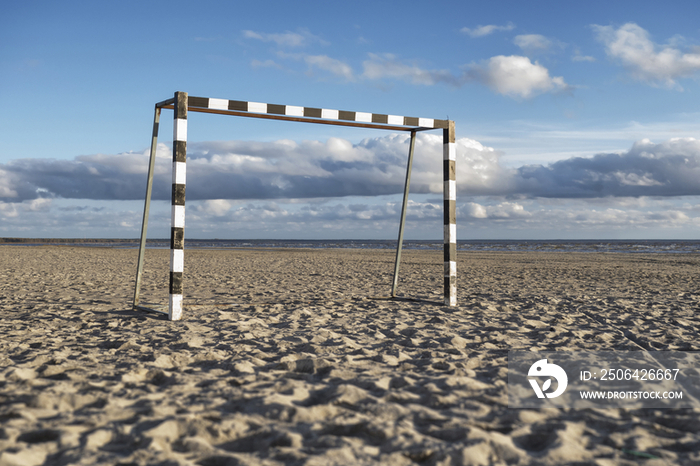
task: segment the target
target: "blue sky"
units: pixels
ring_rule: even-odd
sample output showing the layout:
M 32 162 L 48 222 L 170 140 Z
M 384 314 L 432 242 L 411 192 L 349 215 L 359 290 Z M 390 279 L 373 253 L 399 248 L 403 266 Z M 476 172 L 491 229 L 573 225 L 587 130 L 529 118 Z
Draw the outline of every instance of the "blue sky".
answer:
M 700 5 L 696 2 L 462 2 L 130 2 L 72 2 L 12 1 L 4 3 L 0 30 L 0 236 L 49 237 L 137 237 L 139 233 L 154 104 L 181 90 L 199 96 L 455 120 L 458 140 L 458 237 L 531 239 L 676 238 L 697 239 L 700 226 Z M 191 114 L 188 134 L 187 237 L 198 238 L 391 238 L 396 237 L 408 136 L 374 130 Z M 429 131 L 419 137 L 406 238 L 441 238 L 441 134 Z M 164 111 L 149 237 L 169 236 L 170 111 Z

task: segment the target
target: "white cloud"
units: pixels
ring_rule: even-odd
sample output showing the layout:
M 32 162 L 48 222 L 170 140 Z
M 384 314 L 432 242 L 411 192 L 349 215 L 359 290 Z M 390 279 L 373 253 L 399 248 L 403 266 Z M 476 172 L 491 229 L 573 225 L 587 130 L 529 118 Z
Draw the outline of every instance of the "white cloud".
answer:
M 230 201 L 223 199 L 213 199 L 204 201 L 202 205 L 200 206 L 200 210 L 214 216 L 219 217 L 224 215 L 231 209 L 232 205 Z
M 528 34 L 526 35 L 518 35 L 514 38 L 513 43 L 524 51 L 527 55 L 548 52 L 554 46 L 554 42 L 544 36 L 537 34 Z
M 545 92 L 558 92 L 572 89 L 561 77 L 551 77 L 548 70 L 537 62 L 533 63 L 529 58 L 522 56 L 496 56 L 481 64 L 473 64 L 465 67 L 465 71 L 457 77 L 448 70 L 426 70 L 414 63 L 404 63 L 393 54 L 370 54 L 370 58 L 363 63 L 364 71 L 361 77 L 374 80 L 385 79 L 397 79 L 418 85 L 434 85 L 440 83 L 456 86 L 461 86 L 470 82 L 477 82 L 487 86 L 497 93 L 511 97 L 520 98 L 529 98 Z
M 619 171 L 612 173 L 618 180 L 621 185 L 628 186 L 661 186 L 664 184 L 659 181 L 654 179 L 654 175 L 651 173 L 627 173 Z
M 249 30 L 244 30 L 243 35 L 245 38 L 258 40 L 265 42 L 272 42 L 281 47 L 289 47 L 291 48 L 307 46 L 315 42 L 326 44 L 326 42 L 314 35 L 305 29 L 301 29 L 297 32 L 271 33 L 262 33 Z
M 576 226 L 587 229 L 596 229 L 601 228 L 611 229 L 658 228 L 676 228 L 688 222 L 689 218 L 685 213 L 678 211 L 667 211 L 663 212 L 651 211 L 644 211 L 635 209 L 625 210 L 613 208 L 607 208 L 603 209 L 587 209 L 573 210 L 569 212 L 570 223 L 571 227 Z
M 486 210 L 483 206 L 477 203 L 472 202 L 468 202 L 465 207 L 465 211 L 469 217 L 483 219 L 488 217 Z
M 579 62 L 594 62 L 596 61 L 595 57 L 591 56 L 585 56 L 580 53 L 580 50 L 576 49 L 574 54 L 571 58 L 572 61 Z
M 651 83 L 661 83 L 668 87 L 680 88 L 676 81 L 680 78 L 691 77 L 700 71 L 700 53 L 696 52 L 684 53 L 675 46 L 679 41 L 676 37 L 671 44 L 659 45 L 652 42 L 647 31 L 633 23 L 628 23 L 615 30 L 612 26 L 592 25 L 599 40 L 604 43 L 608 56 L 620 61 L 634 79 Z
M 9 218 L 13 218 L 19 215 L 17 207 L 18 203 L 8 203 L 0 201 L 0 218 L 6 221 Z
M 13 198 L 18 196 L 17 190 L 13 189 L 11 184 L 12 182 L 10 174 L 0 169 L 0 198 Z
M 472 219 L 495 219 L 499 220 L 514 219 L 519 219 L 531 217 L 531 213 L 527 211 L 523 205 L 519 203 L 508 201 L 489 206 L 485 206 L 478 203 L 470 202 L 466 203 L 462 212 Z
M 39 212 L 43 212 L 48 211 L 51 207 L 52 203 L 52 199 L 44 198 L 38 198 L 32 200 L 25 203 L 25 209 L 28 211 Z
M 591 200 L 581 200 L 571 199 L 566 201 L 526 200 L 513 203 L 491 198 L 463 204 L 458 207 L 458 232 L 476 238 L 597 238 L 648 238 L 691 237 L 700 224 L 697 205 L 686 203 L 679 205 L 662 200 L 649 198 L 607 198 Z
M 369 59 L 363 62 L 364 71 L 362 76 L 367 79 L 377 80 L 386 78 L 403 80 L 412 84 L 427 85 L 433 85 L 439 83 L 459 84 L 457 79 L 448 70 L 427 70 L 423 69 L 416 64 L 407 64 L 400 61 L 394 54 L 369 54 Z
M 496 56 L 479 65 L 471 65 L 468 71 L 469 76 L 488 86 L 497 93 L 512 97 L 527 98 L 546 92 L 552 92 L 565 91 L 570 89 L 562 77 L 551 77 L 548 70 L 537 62 L 533 63 L 529 58 L 522 56 Z
M 241 231 L 250 229 L 258 238 L 261 232 L 275 237 L 289 237 L 289 232 L 299 232 L 307 237 L 317 234 L 325 235 L 327 230 L 335 231 L 345 239 L 350 231 L 352 236 L 357 236 L 357 231 L 370 231 L 365 237 L 375 236 L 382 230 L 386 230 L 381 236 L 387 236 L 386 231 L 390 231 L 392 237 L 397 228 L 401 209 L 399 196 L 381 196 L 375 199 L 360 198 L 328 199 L 315 199 L 310 202 L 300 202 L 296 200 L 262 201 L 231 201 L 231 208 L 222 215 L 207 211 L 208 203 L 195 201 L 191 209 L 195 211 L 188 216 L 190 229 Z M 411 199 L 408 204 L 407 223 L 414 233 L 417 225 L 420 231 L 426 228 L 434 234 L 441 230 L 442 212 L 441 203 L 426 201 L 418 201 Z
M 337 77 L 343 78 L 348 81 L 356 81 L 354 71 L 350 65 L 343 61 L 324 55 L 315 55 L 300 53 L 289 53 L 278 51 L 275 55 L 281 59 L 305 63 L 308 67 L 306 73 L 311 76 L 316 74 L 315 70 L 327 72 Z M 268 60 L 261 62 L 255 60 L 250 64 L 255 67 L 271 67 L 284 68 L 272 60 Z
M 251 67 L 255 69 L 260 68 L 276 68 L 280 69 L 284 68 L 281 65 L 270 59 L 265 60 L 261 61 L 261 60 L 254 59 L 252 60 L 251 61 Z
M 474 28 L 470 28 L 464 27 L 459 31 L 474 38 L 486 36 L 498 31 L 509 31 L 514 29 L 515 25 L 510 21 L 506 26 L 490 25 L 479 25 Z
M 349 81 L 354 81 L 355 79 L 353 70 L 351 66 L 344 62 L 324 55 L 306 55 L 302 58 L 308 66 L 326 71 L 327 71 L 334 75 L 344 78 Z
M 509 219 L 530 217 L 532 214 L 526 211 L 523 205 L 515 202 L 503 202 L 489 209 L 489 217 L 501 219 Z

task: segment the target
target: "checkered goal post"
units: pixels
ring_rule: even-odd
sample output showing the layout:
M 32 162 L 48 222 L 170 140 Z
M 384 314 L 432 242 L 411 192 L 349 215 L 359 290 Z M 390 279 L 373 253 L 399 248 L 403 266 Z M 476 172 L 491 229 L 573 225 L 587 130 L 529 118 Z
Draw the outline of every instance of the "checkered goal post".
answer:
M 180 320 L 183 312 L 183 296 L 185 205 L 187 134 L 188 111 L 247 117 L 369 128 L 396 131 L 410 131 L 413 140 L 417 131 L 443 129 L 444 225 L 444 305 L 455 306 L 457 290 L 456 281 L 456 160 L 455 126 L 453 121 L 392 115 L 264 103 L 188 96 L 186 92 L 176 92 L 173 98 L 156 104 L 149 169 L 134 297 L 134 309 L 155 310 L 139 305 L 139 294 L 144 257 L 144 253 L 160 115 L 162 109 L 174 109 L 171 212 L 170 265 L 168 316 L 170 320 Z M 402 217 L 401 232 L 403 227 L 413 148 L 411 143 Z M 395 269 L 395 284 L 397 277 L 402 235 L 400 237 L 397 252 L 397 265 Z

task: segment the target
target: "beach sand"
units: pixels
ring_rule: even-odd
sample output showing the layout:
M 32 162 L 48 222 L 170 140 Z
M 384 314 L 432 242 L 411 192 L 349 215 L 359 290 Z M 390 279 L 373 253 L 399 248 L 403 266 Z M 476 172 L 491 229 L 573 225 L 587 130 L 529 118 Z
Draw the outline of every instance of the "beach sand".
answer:
M 459 304 L 454 309 L 442 306 L 442 252 L 404 251 L 399 293 L 419 301 L 390 301 L 367 298 L 389 294 L 394 255 L 391 251 L 329 250 L 187 250 L 185 257 L 185 309 L 183 321 L 171 322 L 160 315 L 131 311 L 137 250 L 58 246 L 37 247 L 1 246 L 0 259 L 0 465 L 310 465 L 455 465 L 522 464 L 621 465 L 700 464 L 700 409 L 508 409 L 507 386 L 507 350 L 700 350 L 700 291 L 697 286 L 700 257 L 692 255 L 521 253 L 458 253 Z M 167 301 L 168 250 L 147 250 L 142 301 L 164 305 Z

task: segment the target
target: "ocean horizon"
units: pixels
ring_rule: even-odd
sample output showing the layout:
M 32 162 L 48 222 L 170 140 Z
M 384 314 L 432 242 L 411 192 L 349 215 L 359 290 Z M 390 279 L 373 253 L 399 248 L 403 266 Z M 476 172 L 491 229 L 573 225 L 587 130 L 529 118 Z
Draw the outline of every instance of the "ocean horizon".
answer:
M 700 253 L 700 240 L 663 240 L 590 239 L 586 240 L 457 240 L 457 251 L 544 252 L 592 252 L 615 253 Z M 397 240 L 356 239 L 348 240 L 310 239 L 185 239 L 185 247 L 192 249 L 227 249 L 274 248 L 339 249 L 396 249 Z M 64 245 L 83 247 L 138 248 L 139 239 L 64 238 L 0 238 L 0 246 L 16 245 L 29 246 Z M 443 250 L 443 240 L 403 240 L 403 250 Z M 147 249 L 169 249 L 170 239 L 147 239 Z

